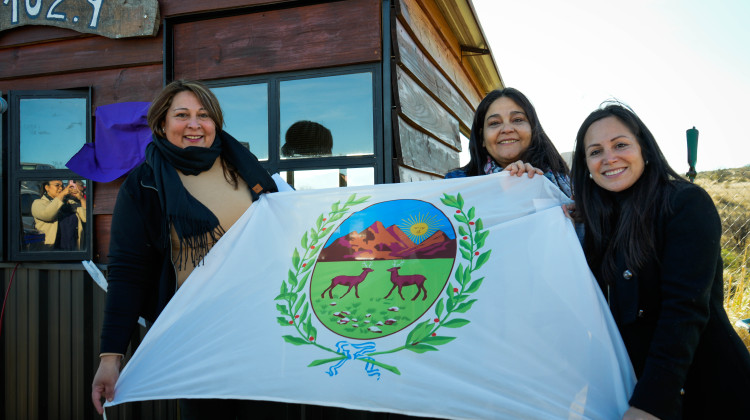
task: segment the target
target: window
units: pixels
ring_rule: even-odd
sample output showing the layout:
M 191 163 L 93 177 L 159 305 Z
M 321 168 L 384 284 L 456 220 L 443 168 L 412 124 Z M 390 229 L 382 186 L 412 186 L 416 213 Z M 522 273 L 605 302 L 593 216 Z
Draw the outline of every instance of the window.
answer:
M 91 139 L 90 91 L 86 89 L 58 91 L 9 91 L 8 131 L 9 151 L 5 167 L 8 175 L 8 233 L 5 243 L 9 258 L 14 261 L 35 260 L 79 260 L 91 258 L 91 224 L 87 216 L 91 214 L 91 206 L 89 182 L 66 168 L 65 163 Z
M 375 94 L 378 81 L 376 66 L 358 66 L 345 69 L 270 76 L 261 78 L 214 82 L 209 82 L 223 109 L 225 121 L 225 131 L 246 144 L 272 174 L 277 172 L 297 189 L 311 189 L 374 184 L 382 181 L 382 153 L 378 153 L 375 139 L 380 137 L 380 100 Z

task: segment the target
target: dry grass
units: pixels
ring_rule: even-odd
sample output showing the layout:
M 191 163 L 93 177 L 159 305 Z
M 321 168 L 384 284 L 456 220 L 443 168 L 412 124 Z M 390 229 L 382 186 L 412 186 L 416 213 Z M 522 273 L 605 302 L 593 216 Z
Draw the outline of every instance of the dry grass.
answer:
M 724 306 L 731 322 L 734 325 L 737 321 L 750 318 L 750 276 L 747 269 L 748 255 L 750 245 L 746 245 L 743 251 L 739 264 L 740 270 L 733 272 L 725 272 L 725 295 Z M 750 333 L 746 327 L 735 325 L 735 328 L 750 352 Z
M 712 197 L 722 220 L 722 255 L 724 262 L 724 286 L 725 298 L 724 305 L 731 322 L 735 325 L 737 321 L 750 318 L 750 272 L 749 268 L 750 226 L 750 166 L 740 168 L 726 169 L 700 173 L 696 179 L 696 183 L 705 189 Z M 750 351 L 750 334 L 746 327 L 733 325 Z

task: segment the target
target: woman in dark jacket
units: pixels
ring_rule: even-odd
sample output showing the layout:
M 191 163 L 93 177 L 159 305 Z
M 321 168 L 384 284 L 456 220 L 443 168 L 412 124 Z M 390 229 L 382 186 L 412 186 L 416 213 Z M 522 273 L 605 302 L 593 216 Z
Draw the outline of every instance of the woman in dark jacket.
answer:
M 154 138 L 147 148 L 145 162 L 131 172 L 119 190 L 112 221 L 108 273 L 108 287 L 100 349 L 100 364 L 92 384 L 92 400 L 98 412 L 102 414 L 101 398 L 111 400 L 114 396 L 114 387 L 119 375 L 120 361 L 126 351 L 139 316 L 153 321 L 214 244 L 262 193 L 277 191 L 274 181 L 248 149 L 222 130 L 223 116 L 216 96 L 202 83 L 190 81 L 175 81 L 166 86 L 156 97 L 149 108 L 147 119 Z M 183 419 L 202 418 L 249 418 L 265 410 L 278 411 L 269 405 L 281 403 L 222 400 L 180 400 Z
M 682 179 L 670 168 L 649 130 L 631 110 L 619 104 L 611 104 L 593 112 L 583 123 L 577 135 L 572 171 L 576 208 L 585 225 L 584 252 L 610 306 L 638 378 L 625 419 L 710 419 L 746 419 L 750 414 L 750 354 L 733 329 L 723 308 L 723 267 L 720 251 L 721 222 L 712 200 L 704 190 Z

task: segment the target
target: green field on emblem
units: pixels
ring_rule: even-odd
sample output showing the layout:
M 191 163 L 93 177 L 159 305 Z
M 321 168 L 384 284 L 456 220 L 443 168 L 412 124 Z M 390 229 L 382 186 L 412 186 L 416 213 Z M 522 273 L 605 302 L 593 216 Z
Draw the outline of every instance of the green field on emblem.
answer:
M 310 292 L 311 304 L 320 322 L 333 332 L 342 336 L 354 339 L 374 339 L 392 334 L 407 327 L 426 312 L 442 293 L 453 267 L 454 259 L 414 259 L 408 260 L 359 261 L 335 262 L 318 262 L 314 268 L 314 272 L 310 284 Z M 399 295 L 398 284 L 401 284 L 403 298 Z M 388 272 L 395 267 L 400 267 L 397 272 Z M 337 277 L 342 275 L 349 276 L 345 278 Z M 420 290 L 420 283 L 425 289 Z M 351 284 L 351 290 L 347 293 Z

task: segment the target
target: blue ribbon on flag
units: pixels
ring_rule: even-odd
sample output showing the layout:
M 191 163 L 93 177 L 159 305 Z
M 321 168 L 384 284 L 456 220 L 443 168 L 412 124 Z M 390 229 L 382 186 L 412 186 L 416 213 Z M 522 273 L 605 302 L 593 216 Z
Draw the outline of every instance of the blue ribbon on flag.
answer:
M 343 354 L 346 358 L 341 360 L 335 365 L 329 368 L 328 372 L 329 376 L 334 376 L 338 374 L 338 369 L 344 365 L 349 360 L 363 359 L 364 360 L 374 360 L 366 356 L 375 351 L 376 347 L 375 342 L 369 342 L 358 344 L 354 344 L 343 341 L 339 341 L 336 345 L 338 354 Z M 368 376 L 377 376 L 377 380 L 381 379 L 379 369 L 369 362 L 367 362 L 365 368 Z M 350 350 L 351 347 L 354 351 Z

